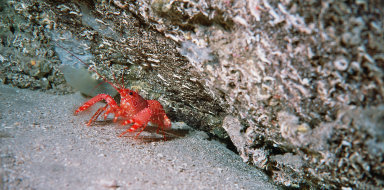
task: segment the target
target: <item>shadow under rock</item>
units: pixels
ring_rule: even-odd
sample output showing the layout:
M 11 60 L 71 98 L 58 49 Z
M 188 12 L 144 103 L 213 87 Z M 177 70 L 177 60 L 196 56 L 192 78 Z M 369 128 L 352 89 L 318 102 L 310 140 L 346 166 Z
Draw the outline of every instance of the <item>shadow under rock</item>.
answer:
M 134 138 L 144 143 L 156 142 L 163 141 L 167 141 L 176 139 L 184 137 L 189 133 L 191 129 L 187 128 L 182 128 L 165 130 L 163 134 L 163 131 L 159 130 L 157 126 L 148 126 L 137 136 L 138 132 L 140 132 L 140 129 L 136 130 L 137 131 L 130 132 L 124 135 L 123 137 L 127 137 Z M 95 121 L 92 123 L 90 127 L 102 127 L 107 125 L 111 125 L 115 123 L 112 119 L 106 119 L 108 120 Z M 123 129 L 119 134 L 124 131 L 128 129 L 129 129 L 130 125 L 126 125 L 124 126 L 117 124 L 119 125 L 114 128 L 119 129 Z M 115 122 L 118 123 L 120 122 Z

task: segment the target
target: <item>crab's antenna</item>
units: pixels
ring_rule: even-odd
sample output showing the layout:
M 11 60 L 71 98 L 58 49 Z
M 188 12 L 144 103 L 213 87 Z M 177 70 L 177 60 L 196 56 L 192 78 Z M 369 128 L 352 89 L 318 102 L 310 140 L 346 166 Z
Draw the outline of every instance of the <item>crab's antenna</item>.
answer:
M 127 70 L 127 67 L 125 67 L 122 74 L 121 84 L 124 86 L 124 72 L 126 68 Z
M 124 89 L 123 88 L 120 84 L 116 83 L 116 84 L 120 89 Z M 114 81 L 115 83 L 117 81 L 115 75 L 113 75 Z
M 119 87 L 116 86 L 105 78 L 105 77 L 100 74 L 92 67 L 89 67 L 91 66 L 80 59 L 80 58 L 73 53 L 68 50 L 56 42 L 57 41 L 52 40 L 56 45 L 63 49 L 68 53 L 74 57 L 79 61 L 85 65 L 93 71 L 99 76 L 106 82 L 108 83 L 114 88 L 118 91 L 119 91 Z

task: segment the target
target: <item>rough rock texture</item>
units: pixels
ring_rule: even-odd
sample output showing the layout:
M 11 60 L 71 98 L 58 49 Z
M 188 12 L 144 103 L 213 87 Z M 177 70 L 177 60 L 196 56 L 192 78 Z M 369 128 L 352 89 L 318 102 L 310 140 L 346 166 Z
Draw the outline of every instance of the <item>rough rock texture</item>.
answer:
M 49 89 L 54 88 L 61 92 L 67 92 L 71 90 L 65 85 L 65 81 L 58 69 L 54 60 L 49 58 L 55 54 L 53 50 L 48 49 L 47 37 L 41 34 L 45 27 L 40 24 L 36 23 L 36 15 L 38 12 L 35 13 L 36 8 L 31 5 L 28 9 L 25 7 L 15 2 L 9 1 L 0 1 L 0 16 L 1 14 L 0 24 L 0 81 L 22 88 L 43 89 Z
M 330 188 L 352 187 L 361 188 L 371 188 L 383 186 L 383 152 L 380 148 L 383 142 L 382 108 L 384 92 L 383 77 L 383 4 L 378 1 L 307 1 L 303 2 L 299 1 L 178 1 L 156 0 L 131 3 L 121 1 L 113 1 L 117 6 L 135 13 L 167 36 L 181 43 L 180 51 L 204 77 L 205 85 L 230 106 L 227 110 L 232 116 L 227 116 L 223 124 L 244 160 L 268 171 L 276 182 L 293 187 L 303 187 L 308 186 Z M 376 147 L 373 154 L 369 150 L 371 146 Z
M 384 86 L 383 82 L 384 54 L 384 6 L 382 1 L 373 0 L 339 1 L 334 0 L 322 1 L 251 1 L 240 0 L 232 1 L 173 1 L 169 0 L 137 1 L 112 0 L 108 1 L 58 1 L 11 3 L 12 7 L 23 15 L 31 23 L 44 29 L 37 30 L 45 34 L 47 39 L 54 40 L 66 47 L 77 46 L 76 43 L 84 44 L 85 49 L 95 56 L 98 71 L 112 80 L 115 74 L 118 82 L 124 72 L 127 85 L 140 87 L 148 97 L 158 98 L 163 102 L 174 119 L 183 120 L 220 136 L 225 136 L 219 128 L 224 112 L 228 114 L 224 120 L 223 127 L 236 146 L 244 160 L 266 170 L 277 183 L 292 187 L 338 188 L 347 187 L 362 189 L 384 187 L 383 143 L 384 139 L 383 110 Z M 9 76 L 5 81 L 15 84 L 17 80 Z M 15 63 L 8 68 L 20 68 L 22 64 Z M 7 38 L 7 44 L 16 40 Z M 10 59 L 3 55 L 1 61 Z M 45 11 L 36 11 L 36 6 Z M 11 32 L 16 30 L 7 25 Z

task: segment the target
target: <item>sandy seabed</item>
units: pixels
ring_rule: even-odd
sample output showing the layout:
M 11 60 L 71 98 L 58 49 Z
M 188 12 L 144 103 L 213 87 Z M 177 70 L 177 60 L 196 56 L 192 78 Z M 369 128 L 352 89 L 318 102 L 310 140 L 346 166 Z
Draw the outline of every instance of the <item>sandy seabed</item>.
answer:
M 52 95 L 41 92 L 15 88 L 0 84 L 0 135 L 1 189 L 264 189 L 278 189 L 263 172 L 242 162 L 241 158 L 219 142 L 209 139 L 206 133 L 192 129 L 181 122 L 174 122 L 171 130 L 166 132 L 167 141 L 163 141 L 163 136 L 156 133 L 156 127 L 148 127 L 138 138 L 134 139 L 134 133 L 121 138 L 117 137 L 126 127 L 113 122 L 109 119 L 96 122 L 92 127 L 88 127 L 84 124 L 92 115 L 98 106 L 77 116 L 73 116 L 73 111 L 87 100 L 79 94 L 65 95 Z

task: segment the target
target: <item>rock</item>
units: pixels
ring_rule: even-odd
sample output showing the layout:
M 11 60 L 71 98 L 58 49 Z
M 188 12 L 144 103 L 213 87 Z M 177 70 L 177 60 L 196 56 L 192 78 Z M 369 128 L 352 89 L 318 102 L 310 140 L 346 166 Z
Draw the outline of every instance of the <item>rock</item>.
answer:
M 230 138 L 233 143 L 237 148 L 237 149 L 244 161 L 248 161 L 248 155 L 246 155 L 245 150 L 246 141 L 245 140 L 244 134 L 241 133 L 242 129 L 244 128 L 241 124 L 239 120 L 234 117 L 230 115 L 229 115 L 224 118 L 222 127 L 225 129 Z

